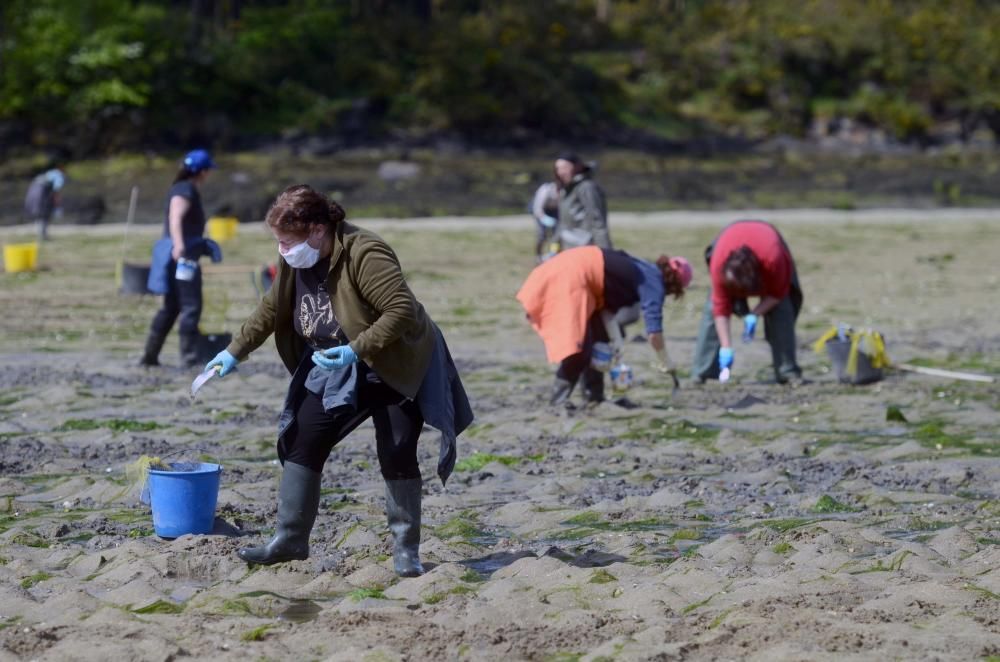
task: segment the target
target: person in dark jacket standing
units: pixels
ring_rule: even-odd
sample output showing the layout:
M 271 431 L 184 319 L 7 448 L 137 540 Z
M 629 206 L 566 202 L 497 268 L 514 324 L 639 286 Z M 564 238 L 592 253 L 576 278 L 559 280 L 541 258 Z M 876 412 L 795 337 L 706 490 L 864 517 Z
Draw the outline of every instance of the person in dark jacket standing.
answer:
M 771 348 L 775 378 L 778 383 L 798 383 L 802 382 L 801 371 L 796 359 L 795 324 L 802 306 L 803 297 L 793 257 L 784 239 L 774 226 L 761 220 L 741 220 L 726 226 L 705 252 L 711 281 L 710 288 L 697 338 L 692 375 L 701 382 L 711 379 L 728 380 L 734 357 L 730 325 L 731 314 L 741 315 L 744 323 L 742 339 L 746 344 L 753 340 L 760 318 L 764 319 L 765 337 Z M 752 296 L 761 298 L 751 310 L 746 299 Z
M 556 177 L 562 188 L 559 205 L 559 213 L 556 234 L 562 249 L 591 245 L 610 250 L 612 246 L 607 220 L 607 210 L 604 192 L 592 177 L 592 166 L 586 164 L 574 153 L 563 153 L 556 160 L 554 165 Z
M 397 256 L 380 237 L 347 223 L 342 207 L 306 185 L 288 187 L 273 203 L 265 219 L 278 244 L 279 260 L 275 282 L 229 346 L 205 367 L 217 367 L 222 378 L 273 334 L 280 358 L 292 376 L 279 424 L 277 451 L 283 467 L 278 494 L 278 521 L 274 537 L 264 546 L 240 549 L 239 556 L 250 564 L 269 564 L 309 558 L 309 537 L 318 513 L 322 470 L 333 448 L 366 419 L 373 418 L 378 459 L 385 483 L 388 526 L 392 534 L 394 567 L 399 576 L 416 576 L 424 572 L 419 557 L 422 479 L 417 457 L 417 443 L 425 422 L 442 432 L 437 475 L 445 481 L 456 463 L 455 439 L 472 421 L 472 411 L 442 334 L 406 284 Z
M 201 271 L 197 264 L 204 243 L 203 238 L 206 222 L 206 217 L 201 203 L 200 188 L 215 165 L 209 153 L 204 150 L 193 150 L 186 155 L 168 193 L 162 237 L 171 242 L 170 259 L 163 265 L 167 270 L 167 289 L 163 297 L 162 306 L 152 321 L 140 365 L 149 366 L 159 365 L 158 357 L 166 338 L 174 323 L 179 317 L 180 351 L 182 365 L 186 367 L 197 365 L 204 359 L 199 356 L 199 324 L 203 306 Z
M 62 190 L 65 184 L 65 174 L 61 163 L 55 163 L 52 167 L 34 177 L 28 188 L 25 198 L 24 211 L 28 220 L 36 223 L 39 241 L 47 241 L 49 237 L 48 229 L 53 216 L 60 216 L 62 212 Z

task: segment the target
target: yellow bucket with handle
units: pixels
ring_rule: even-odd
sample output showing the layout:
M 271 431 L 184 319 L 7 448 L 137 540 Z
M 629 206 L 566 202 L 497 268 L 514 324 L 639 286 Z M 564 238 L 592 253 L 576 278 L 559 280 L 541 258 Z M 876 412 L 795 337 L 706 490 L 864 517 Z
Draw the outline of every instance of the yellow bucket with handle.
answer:
M 223 242 L 236 237 L 238 226 L 238 218 L 234 217 L 216 217 L 209 218 L 207 225 L 209 238 L 217 242 Z
M 30 242 L 28 243 L 8 244 L 4 245 L 3 250 L 4 266 L 6 273 L 32 272 L 37 270 L 37 262 L 38 246 L 37 242 Z

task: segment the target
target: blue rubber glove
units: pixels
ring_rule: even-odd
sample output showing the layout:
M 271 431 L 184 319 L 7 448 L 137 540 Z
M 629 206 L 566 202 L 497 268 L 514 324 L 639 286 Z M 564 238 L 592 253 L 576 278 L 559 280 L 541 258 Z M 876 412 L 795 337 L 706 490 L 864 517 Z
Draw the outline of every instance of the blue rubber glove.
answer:
M 547 215 L 543 215 L 539 220 L 542 225 L 547 228 L 554 228 L 557 222 L 557 219 L 551 216 Z
M 758 321 L 758 316 L 751 313 L 743 317 L 744 325 L 744 329 L 742 335 L 742 341 L 745 343 L 750 343 L 754 338 L 755 333 Z
M 729 368 L 733 365 L 734 355 L 732 348 L 721 347 L 718 355 L 720 368 Z
M 321 367 L 328 369 L 335 369 L 348 366 L 356 362 L 359 359 L 353 349 L 348 345 L 343 345 L 332 348 L 314 352 L 311 358 L 313 362 Z
M 233 371 L 238 363 L 238 360 L 231 354 L 227 350 L 223 350 L 216 355 L 213 359 L 205 365 L 205 372 L 217 365 L 222 367 L 219 372 L 219 377 L 224 377 L 229 373 Z

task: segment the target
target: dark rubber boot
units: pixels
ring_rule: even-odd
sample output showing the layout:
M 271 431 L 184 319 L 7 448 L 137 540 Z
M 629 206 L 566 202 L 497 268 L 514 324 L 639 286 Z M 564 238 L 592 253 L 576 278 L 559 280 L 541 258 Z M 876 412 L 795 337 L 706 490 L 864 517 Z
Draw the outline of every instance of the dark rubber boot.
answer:
M 248 563 L 266 565 L 294 560 L 306 560 L 309 556 L 309 538 L 319 508 L 321 474 L 301 465 L 285 461 L 279 488 L 278 521 L 274 537 L 265 546 L 239 549 L 238 556 Z
M 556 376 L 550 396 L 549 404 L 554 406 L 562 404 L 568 405 L 570 396 L 574 387 L 574 383 Z
M 386 506 L 389 528 L 393 536 L 393 554 L 394 568 L 397 575 L 403 577 L 415 577 L 423 574 L 424 570 L 419 559 L 419 552 L 421 521 L 421 502 L 422 478 L 400 480 L 386 480 Z
M 200 348 L 200 333 L 184 333 L 180 335 L 180 355 L 182 367 L 187 367 L 187 368 L 199 366 L 203 364 L 199 350 Z
M 147 337 L 143 355 L 139 361 L 139 365 L 144 366 L 159 366 L 158 356 L 166 339 L 166 334 L 151 330 Z
M 587 405 L 595 405 L 605 401 L 605 384 L 604 373 L 588 367 L 582 379 L 584 388 L 585 397 Z

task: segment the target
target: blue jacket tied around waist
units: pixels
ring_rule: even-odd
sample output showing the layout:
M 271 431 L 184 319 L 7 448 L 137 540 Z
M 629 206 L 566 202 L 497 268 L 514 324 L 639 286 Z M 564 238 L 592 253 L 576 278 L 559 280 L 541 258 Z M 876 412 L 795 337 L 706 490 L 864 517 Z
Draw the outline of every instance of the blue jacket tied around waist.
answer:
M 175 262 L 172 257 L 172 239 L 164 236 L 153 245 L 150 271 L 147 282 L 147 289 L 154 294 L 164 294 L 168 292 L 170 280 L 173 276 Z M 209 255 L 213 263 L 222 262 L 222 252 L 220 247 L 215 241 L 201 237 L 197 237 L 185 241 L 185 257 L 192 260 L 196 260 L 205 255 Z

